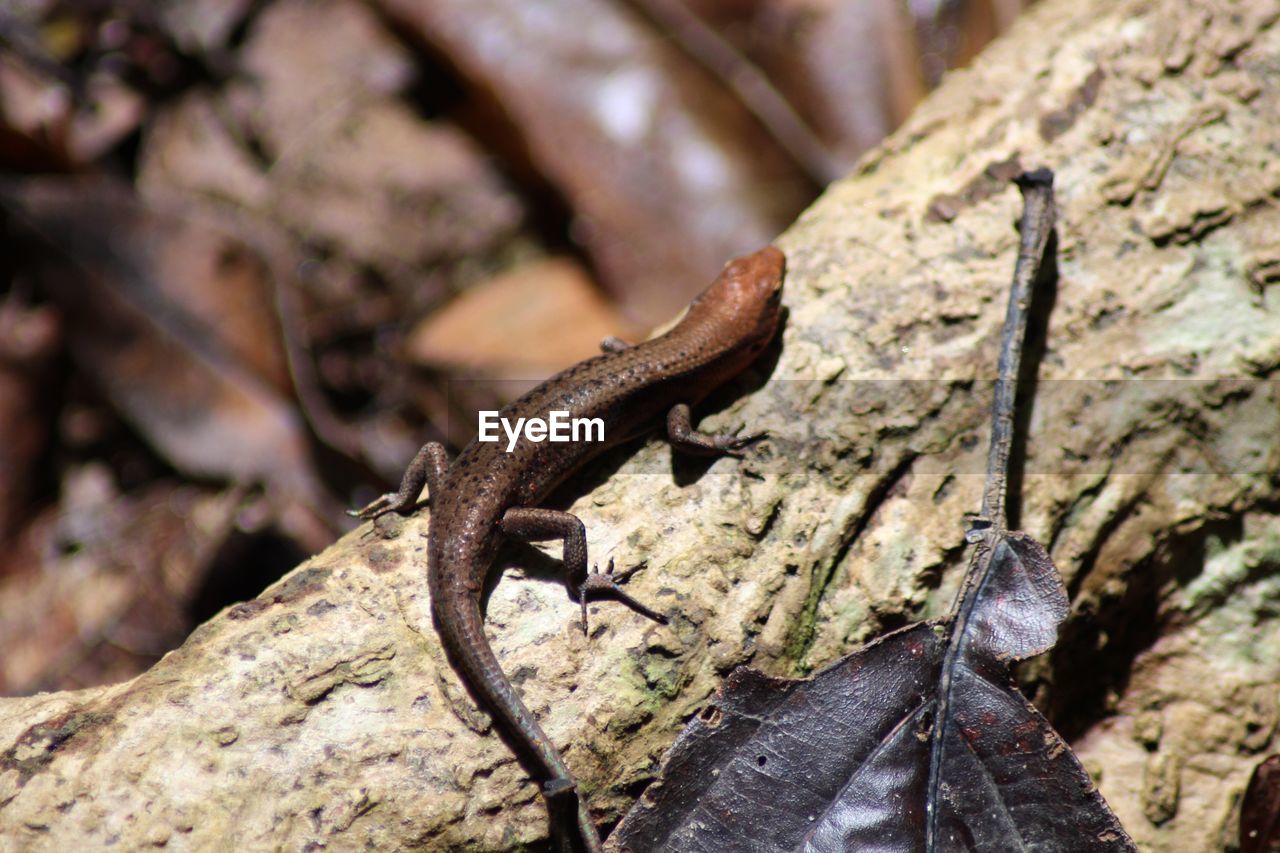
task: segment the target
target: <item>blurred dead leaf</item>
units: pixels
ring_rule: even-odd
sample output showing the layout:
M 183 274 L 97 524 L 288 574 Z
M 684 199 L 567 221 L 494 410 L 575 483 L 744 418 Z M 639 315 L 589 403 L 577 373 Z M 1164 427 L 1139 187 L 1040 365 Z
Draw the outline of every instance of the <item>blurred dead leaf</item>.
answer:
M 49 308 L 24 306 L 11 298 L 0 300 L 0 543 L 8 542 L 23 514 L 29 510 L 28 502 L 34 491 L 32 481 L 49 436 L 53 401 L 49 392 L 50 362 L 54 359 L 60 338 L 56 313 Z
M 78 80 L 53 59 L 61 51 L 73 54 L 84 48 L 86 23 L 68 18 L 60 26 L 41 29 L 25 19 L 15 18 L 0 10 L 0 79 L 0 163 L 10 163 L 30 169 L 64 169 L 88 164 L 104 155 L 140 126 L 147 106 L 145 98 L 123 80 L 117 70 L 89 72 Z
M 580 264 L 566 257 L 557 257 L 529 263 L 474 286 L 417 325 L 406 342 L 410 359 L 425 366 L 461 371 L 462 375 L 482 375 L 518 378 L 542 376 L 599 353 L 599 342 L 608 335 L 629 338 L 636 334 L 601 296 Z
M 140 193 L 154 199 L 170 199 L 191 196 L 240 205 L 252 210 L 263 210 L 269 207 L 272 190 L 270 180 L 253 158 L 244 140 L 236 138 L 234 129 L 222 113 L 226 109 L 210 92 L 195 90 L 174 104 L 157 112 L 146 132 L 141 152 L 137 182 Z
M 904 4 L 889 0 L 789 0 L 724 4 L 708 0 L 689 0 L 698 13 L 727 33 L 744 53 L 763 68 L 837 156 L 845 171 L 851 170 L 858 155 L 875 144 L 902 121 L 925 92 L 922 69 L 918 65 L 913 23 Z
M 223 48 L 232 32 L 249 10 L 253 0 L 155 0 L 152 5 L 163 27 L 180 47 L 192 52 L 212 53 Z
M 163 482 L 132 496 L 119 493 L 104 465 L 90 465 L 73 473 L 64 484 L 62 506 L 47 512 L 31 526 L 19 547 L 20 567 L 0 580 L 0 599 L 5 602 L 5 619 L 0 620 L 0 695 L 20 695 L 58 686 L 77 687 L 129 678 L 180 642 L 191 627 L 187 609 L 198 592 L 214 554 L 232 531 L 242 491 L 215 492 Z
M 71 100 L 65 86 L 54 80 L 43 77 L 15 57 L 0 53 L 0 161 L 12 168 L 34 170 L 66 166 L 66 139 Z
M 764 244 L 798 211 L 809 191 L 806 179 L 773 142 L 762 136 L 757 122 L 745 108 L 625 6 L 605 0 L 560 0 L 532 5 L 508 0 L 413 2 L 409 0 L 380 0 L 379 6 L 446 57 L 478 92 L 492 97 L 495 115 L 509 122 L 508 149 L 514 159 L 526 153 L 536 171 L 547 178 L 574 210 L 573 234 L 592 254 L 603 280 L 628 314 L 644 325 L 667 319 L 715 275 L 725 259 Z M 491 124 L 488 138 L 498 143 L 500 136 Z
M 414 74 L 411 57 L 380 27 L 369 9 L 344 2 L 278 2 L 259 19 L 244 52 L 245 69 L 256 79 L 255 130 L 268 154 L 274 213 L 300 234 L 336 246 L 344 255 L 405 276 L 420 277 L 420 265 L 481 251 L 507 236 L 518 221 L 519 209 L 485 165 L 479 152 L 453 128 L 421 120 L 393 96 L 407 86 Z
M 172 465 L 193 475 L 267 484 L 288 500 L 319 510 L 330 504 L 315 474 L 302 421 L 282 390 L 289 386 L 271 294 L 272 272 L 250 246 L 209 223 L 190 219 L 181 211 L 144 208 L 123 186 L 111 181 L 48 180 L 28 183 L 7 197 L 19 220 L 58 250 L 42 255 L 41 278 L 66 318 L 72 353 L 121 411 Z M 325 538 L 322 527 L 298 532 L 307 540 Z
M 140 183 L 152 194 L 194 193 L 243 208 L 279 224 L 330 253 L 372 267 L 425 308 L 444 293 L 422 270 L 442 262 L 489 252 L 511 238 L 521 217 L 519 205 L 472 143 L 446 123 L 422 121 L 398 96 L 415 77 L 411 57 L 379 26 L 371 11 L 355 3 L 286 1 L 273 4 L 254 23 L 241 57 L 249 83 L 233 86 L 221 95 L 196 90 L 160 114 L 148 134 L 142 151 Z

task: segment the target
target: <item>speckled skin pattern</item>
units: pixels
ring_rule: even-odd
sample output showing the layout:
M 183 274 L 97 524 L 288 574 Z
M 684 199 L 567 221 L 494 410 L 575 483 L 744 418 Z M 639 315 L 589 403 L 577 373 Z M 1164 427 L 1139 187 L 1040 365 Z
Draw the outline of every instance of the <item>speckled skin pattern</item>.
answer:
M 583 524 L 571 514 L 536 508 L 554 487 L 591 457 L 666 422 L 673 445 L 698 453 L 737 453 L 750 439 L 697 434 L 689 428 L 688 407 L 746 368 L 772 340 L 779 326 L 785 258 L 779 249 L 769 246 L 729 263 L 712 285 L 694 300 L 685 316 L 665 335 L 630 347 L 614 341 L 605 353 L 564 370 L 503 409 L 500 416 L 513 423 L 519 418 L 548 418 L 552 411 L 568 411 L 573 418 L 601 418 L 605 424 L 603 442 L 533 442 L 522 435 L 509 453 L 505 436 L 498 442 L 471 441 L 450 466 L 439 444 L 426 445 L 410 467 L 399 492 L 379 499 L 358 513 L 363 517 L 411 509 L 424 482 L 428 487 L 431 507 L 428 578 L 433 619 L 452 666 L 481 703 L 518 744 L 527 768 L 537 776 L 548 799 L 573 792 L 575 784 L 559 753 L 532 716 L 501 669 L 484 634 L 480 606 L 484 582 L 504 536 L 528 539 L 564 539 L 565 570 L 571 580 L 586 575 L 587 559 Z M 583 804 L 579 803 L 579 829 L 588 850 L 600 845 Z

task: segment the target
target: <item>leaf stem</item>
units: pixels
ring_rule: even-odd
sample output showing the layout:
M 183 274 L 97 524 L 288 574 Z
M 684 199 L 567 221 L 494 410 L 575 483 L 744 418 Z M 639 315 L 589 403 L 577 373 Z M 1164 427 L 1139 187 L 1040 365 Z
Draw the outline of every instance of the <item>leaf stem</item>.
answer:
M 1018 176 L 1015 180 L 1023 195 L 1024 204 L 1020 225 L 1020 242 L 1001 339 L 993 401 L 991 438 L 980 518 L 987 525 L 1001 531 L 1007 529 L 1006 497 L 1009 462 L 1013 433 L 1017 383 L 1033 287 L 1039 277 L 1055 218 L 1052 170 L 1038 169 Z

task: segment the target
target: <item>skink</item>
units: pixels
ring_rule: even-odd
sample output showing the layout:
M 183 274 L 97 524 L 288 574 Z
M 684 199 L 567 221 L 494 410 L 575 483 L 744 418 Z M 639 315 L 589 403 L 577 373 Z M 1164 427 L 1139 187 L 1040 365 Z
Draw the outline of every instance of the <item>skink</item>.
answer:
M 606 572 L 589 571 L 584 524 L 574 515 L 537 506 L 557 484 L 590 458 L 663 423 L 672 447 L 697 453 L 739 455 L 756 436 L 706 435 L 692 429 L 690 407 L 751 363 L 777 334 L 785 259 L 780 249 L 770 246 L 730 262 L 670 331 L 655 339 L 630 346 L 612 338 L 602 343 L 604 353 L 564 370 L 506 407 L 499 416 L 514 424 L 518 418 L 548 419 L 552 412 L 568 412 L 571 418 L 599 418 L 604 424 L 603 440 L 572 442 L 532 441 L 524 434 L 516 442 L 472 440 L 450 466 L 442 444 L 425 444 L 406 471 L 398 491 L 382 496 L 354 514 L 367 520 L 387 512 L 410 512 L 425 484 L 430 507 L 428 581 L 433 620 L 451 665 L 475 697 L 515 741 L 526 767 L 539 782 L 552 814 L 553 829 L 559 844 L 599 851 L 601 842 L 564 760 L 503 673 L 485 635 L 480 605 L 484 582 L 504 536 L 529 541 L 562 539 L 564 570 L 581 603 L 585 630 L 588 593 L 607 589 L 649 617 L 666 621 L 620 591 L 611 560 Z

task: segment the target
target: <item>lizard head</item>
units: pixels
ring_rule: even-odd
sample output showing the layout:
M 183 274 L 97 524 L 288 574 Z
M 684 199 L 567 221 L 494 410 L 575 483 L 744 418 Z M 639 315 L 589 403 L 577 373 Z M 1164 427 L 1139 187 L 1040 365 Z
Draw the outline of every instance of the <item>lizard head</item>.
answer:
M 781 315 L 781 297 L 786 258 L 780 249 L 770 245 L 752 253 L 730 261 L 717 278 L 692 304 L 689 315 L 727 326 L 735 338 L 751 344 L 753 349 L 762 349 L 775 335 Z

